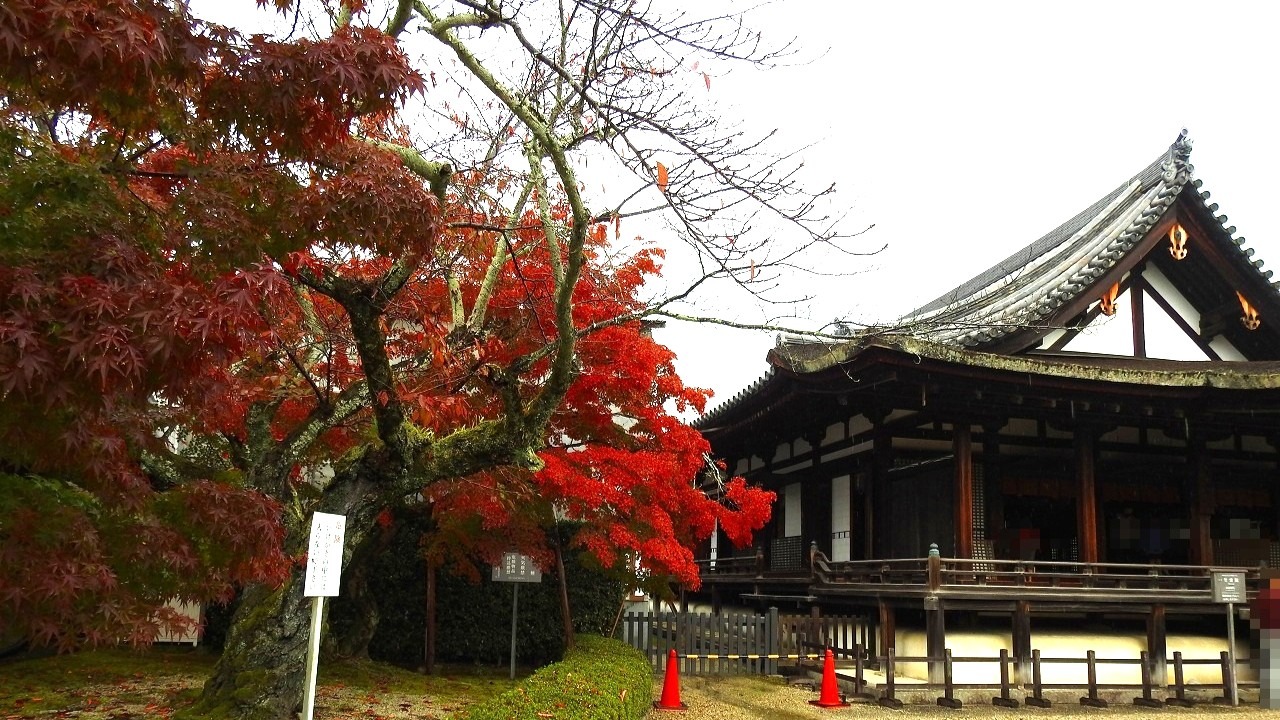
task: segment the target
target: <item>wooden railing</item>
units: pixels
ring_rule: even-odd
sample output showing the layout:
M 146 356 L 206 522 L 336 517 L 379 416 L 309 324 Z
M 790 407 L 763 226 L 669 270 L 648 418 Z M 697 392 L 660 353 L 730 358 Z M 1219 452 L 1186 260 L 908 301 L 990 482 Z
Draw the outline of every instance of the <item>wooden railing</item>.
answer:
M 986 588 L 1024 588 L 1052 593 L 1059 589 L 1084 595 L 1135 592 L 1185 597 L 1211 596 L 1213 572 L 1243 572 L 1250 592 L 1257 588 L 1259 568 L 1215 566 L 1008 560 L 929 557 L 901 559 L 830 561 L 815 547 L 810 549 L 807 565 L 811 584 L 823 586 L 916 589 L 929 592 L 982 592 Z M 749 576 L 762 578 L 771 575 L 762 553 L 751 555 L 698 561 L 704 576 Z
M 919 586 L 926 591 L 937 591 L 1011 587 L 1051 590 L 1059 588 L 1079 593 L 1141 591 L 1156 593 L 1168 592 L 1209 597 L 1212 591 L 1212 577 L 1215 572 L 1244 572 L 1248 587 L 1255 589 L 1260 571 L 1256 568 L 1179 565 L 1152 565 L 1117 563 L 1087 563 L 1052 561 L 1027 561 L 930 557 L 907 559 L 830 562 L 818 551 L 813 558 L 814 581 L 826 585 Z

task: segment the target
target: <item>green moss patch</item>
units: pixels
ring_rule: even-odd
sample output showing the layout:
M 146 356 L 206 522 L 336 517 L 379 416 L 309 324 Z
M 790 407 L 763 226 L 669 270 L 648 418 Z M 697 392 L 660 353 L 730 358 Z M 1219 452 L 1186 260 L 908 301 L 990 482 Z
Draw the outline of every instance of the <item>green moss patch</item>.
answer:
M 468 720 L 537 720 L 553 717 L 559 720 L 635 720 L 644 716 L 650 708 L 653 676 L 648 660 L 638 651 L 621 642 L 596 636 L 579 635 L 573 650 L 560 662 L 541 668 L 517 687 L 468 710 L 462 717 Z

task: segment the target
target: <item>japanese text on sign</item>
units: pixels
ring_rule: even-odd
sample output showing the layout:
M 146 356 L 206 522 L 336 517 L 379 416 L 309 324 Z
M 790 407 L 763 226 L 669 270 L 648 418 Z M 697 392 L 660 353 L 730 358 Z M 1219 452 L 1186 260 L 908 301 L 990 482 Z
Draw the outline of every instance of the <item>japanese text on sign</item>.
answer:
M 499 582 L 529 582 L 536 583 L 541 581 L 541 573 L 528 556 L 517 553 L 505 553 L 502 560 L 501 564 L 493 567 L 492 580 Z
M 1213 601 L 1224 603 L 1246 603 L 1245 584 L 1245 573 L 1239 572 L 1212 572 L 1212 581 Z
M 339 595 L 346 516 L 317 512 L 313 514 L 304 587 L 304 596 L 311 597 Z

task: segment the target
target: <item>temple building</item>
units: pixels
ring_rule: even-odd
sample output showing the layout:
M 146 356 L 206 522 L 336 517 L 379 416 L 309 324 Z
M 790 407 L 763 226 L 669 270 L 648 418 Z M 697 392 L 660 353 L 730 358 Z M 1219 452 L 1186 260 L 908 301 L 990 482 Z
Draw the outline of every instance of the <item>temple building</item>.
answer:
M 1151 650 L 1163 657 L 1165 614 L 1191 616 L 1213 610 L 1210 588 L 1213 571 L 1244 572 L 1252 589 L 1261 566 L 1280 566 L 1280 291 L 1245 240 L 1220 214 L 1190 164 L 1191 146 L 1184 133 L 1150 165 L 1068 221 L 980 274 L 886 327 L 862 330 L 839 342 L 783 338 L 769 354 L 766 375 L 696 423 L 730 471 L 777 492 L 774 518 L 751 548 L 732 548 L 723 537 L 704 548 L 704 589 L 719 602 L 866 608 L 881 645 L 894 643 L 894 613 L 922 613 L 935 633 L 956 613 L 994 612 L 1013 616 L 1013 650 L 1026 651 L 1030 615 L 1126 613 L 1147 620 Z

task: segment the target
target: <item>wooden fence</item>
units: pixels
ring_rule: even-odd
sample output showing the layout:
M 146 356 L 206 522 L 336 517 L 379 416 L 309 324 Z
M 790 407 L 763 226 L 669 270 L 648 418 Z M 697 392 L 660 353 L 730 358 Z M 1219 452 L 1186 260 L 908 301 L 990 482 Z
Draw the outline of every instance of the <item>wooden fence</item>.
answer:
M 1078 702 L 1085 706 L 1106 707 L 1109 703 L 1100 696 L 1100 691 L 1134 691 L 1133 704 L 1151 708 L 1167 705 L 1192 707 L 1187 691 L 1210 691 L 1223 693 L 1212 700 L 1238 705 L 1237 691 L 1242 688 L 1259 688 L 1256 681 L 1240 682 L 1237 676 L 1237 666 L 1250 661 L 1246 659 L 1233 659 L 1223 650 L 1218 658 L 1183 659 L 1181 652 L 1174 652 L 1171 663 L 1174 670 L 1172 682 L 1157 680 L 1153 675 L 1154 662 L 1144 650 L 1136 658 L 1098 658 L 1093 650 L 1087 650 L 1084 657 L 1064 657 L 1042 658 L 1039 649 L 1033 651 L 1033 678 L 1031 683 L 1022 685 L 1025 705 L 1046 708 L 1053 703 L 1043 695 L 1045 690 L 1076 690 L 1082 692 Z M 898 657 L 891 647 L 883 657 L 867 656 L 861 648 L 854 648 L 855 663 L 852 682 L 855 696 L 874 699 L 883 706 L 899 710 L 903 704 L 896 696 L 896 669 L 900 664 L 917 662 L 937 663 L 942 666 L 943 682 L 912 683 L 910 689 L 914 692 L 934 690 L 942 693 L 937 699 L 937 705 L 955 709 L 962 707 L 962 701 L 955 695 L 956 690 L 994 690 L 1000 693 L 991 697 L 992 705 L 1014 708 L 1020 706 L 1011 691 L 1020 685 L 1010 679 L 1010 667 L 1014 661 L 1006 649 L 1001 649 L 997 657 L 954 657 L 949 649 L 941 656 Z M 953 666 L 959 663 L 999 663 L 999 683 L 958 683 L 953 680 Z M 1041 664 L 1082 664 L 1087 669 L 1086 682 L 1043 682 Z M 1100 682 L 1097 673 L 1098 664 L 1137 665 L 1142 679 L 1138 682 Z M 1184 680 L 1184 665 L 1217 665 L 1220 669 L 1220 681 L 1193 683 Z M 872 693 L 864 672 L 868 661 L 876 661 L 882 668 L 884 680 L 876 692 Z
M 865 618 L 850 616 L 827 616 L 816 618 L 806 615 L 782 615 L 774 608 L 766 614 L 723 612 L 718 615 L 707 613 L 626 613 L 621 624 L 622 639 L 646 654 L 656 670 L 664 670 L 670 649 L 676 651 L 682 673 L 703 674 L 777 674 L 779 664 L 817 663 L 827 648 L 851 658 L 854 647 L 866 647 L 875 639 Z

